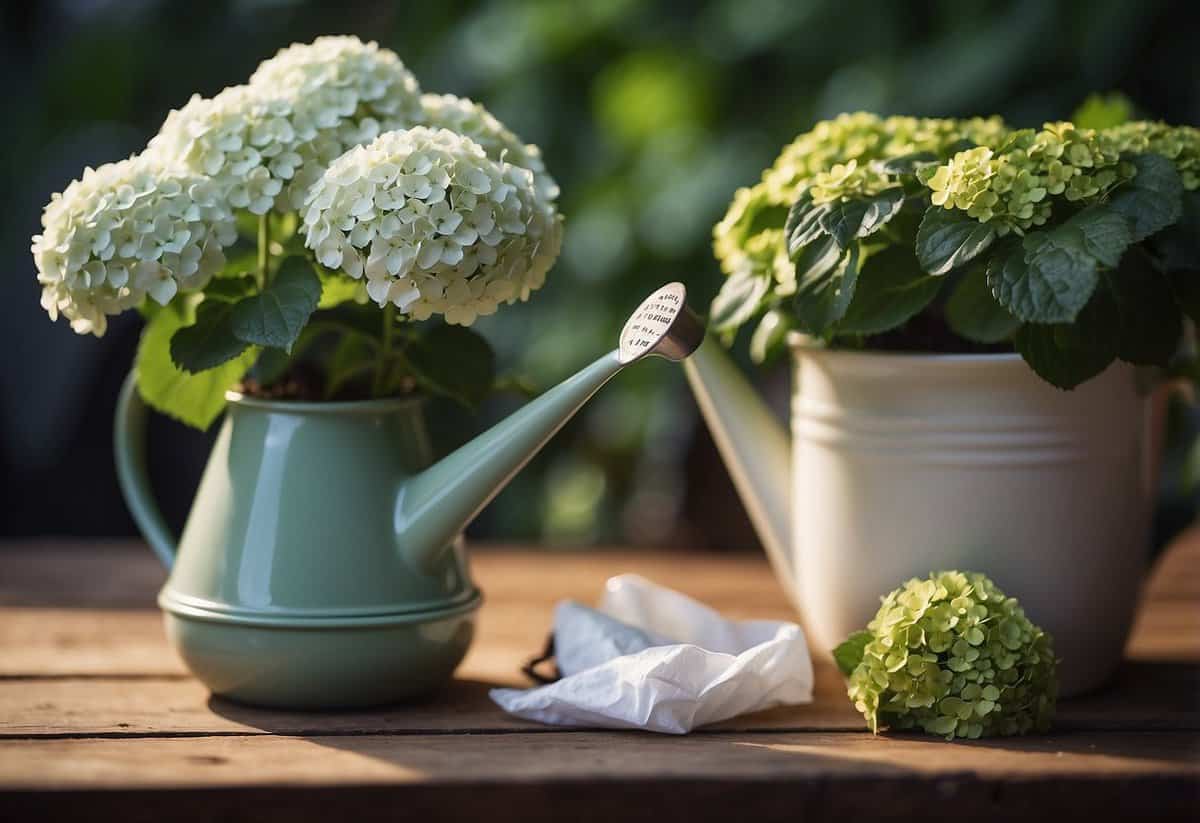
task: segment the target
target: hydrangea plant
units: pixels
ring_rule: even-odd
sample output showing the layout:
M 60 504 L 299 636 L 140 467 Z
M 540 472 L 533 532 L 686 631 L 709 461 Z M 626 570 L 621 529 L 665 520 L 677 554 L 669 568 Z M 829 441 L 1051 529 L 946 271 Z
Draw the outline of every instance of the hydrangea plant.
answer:
M 848 696 L 876 734 L 883 727 L 922 731 L 952 739 L 1047 731 L 1053 716 L 1057 693 L 1056 663 L 1050 636 L 1028 620 L 1015 598 L 1007 597 L 983 574 L 952 571 L 932 574 L 926 579 L 912 579 L 884 597 L 874 620 L 835 650 L 835 660 L 849 680 Z
M 1115 358 L 1142 365 L 1168 366 L 1179 351 L 1184 319 L 1200 317 L 1196 272 L 1200 265 L 1200 129 L 1133 121 L 1096 130 L 1065 122 L 1045 124 L 1041 129 L 1011 129 L 997 118 L 962 120 L 887 117 L 857 112 L 820 123 L 785 148 L 757 185 L 737 191 L 724 219 L 714 228 L 714 251 L 727 278 L 712 306 L 710 325 L 731 338 L 741 326 L 757 320 L 750 344 L 752 357 L 761 362 L 781 346 L 789 330 L 805 334 L 813 344 L 963 351 L 1016 349 L 1039 375 L 1056 386 L 1069 389 L 1103 371 Z
M 193 426 L 207 427 L 223 409 L 225 392 L 238 384 L 266 395 L 332 400 L 385 396 L 413 389 L 447 395 L 473 406 L 491 389 L 494 373 L 491 347 L 468 327 L 476 320 L 541 288 L 561 246 L 562 222 L 556 204 L 558 189 L 535 146 L 524 143 L 477 102 L 425 93 L 395 53 L 352 37 L 324 37 L 284 49 L 260 65 L 247 84 L 226 89 L 210 99 L 197 96 L 168 116 L 144 153 L 87 171 L 48 204 L 32 246 L 44 306 L 53 320 L 62 314 L 78 334 L 104 335 L 108 317 L 137 308 L 147 319 L 135 366 L 139 391 L 150 405 Z

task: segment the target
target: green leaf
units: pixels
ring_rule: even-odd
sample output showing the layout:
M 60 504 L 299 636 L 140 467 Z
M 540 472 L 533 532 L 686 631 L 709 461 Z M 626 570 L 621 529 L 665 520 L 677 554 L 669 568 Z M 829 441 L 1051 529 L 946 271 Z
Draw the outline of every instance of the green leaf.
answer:
M 973 259 L 989 248 L 996 238 L 996 231 L 990 224 L 978 222 L 960 210 L 931 206 L 926 212 L 917 231 L 916 246 L 917 256 L 923 269 L 932 275 L 943 275 Z
M 255 290 L 257 285 L 253 277 L 243 275 L 215 278 L 202 290 L 206 300 L 219 300 L 229 302 L 236 302 L 252 294 Z
M 1072 115 L 1070 119 L 1077 128 L 1100 130 L 1120 125 L 1128 121 L 1133 113 L 1132 102 L 1118 91 L 1104 95 L 1094 93 L 1088 96 Z
M 877 231 L 898 213 L 904 203 L 903 188 L 895 187 L 866 198 L 854 198 L 831 202 L 818 218 L 820 226 L 836 240 L 842 250 L 848 249 L 855 239 L 867 237 Z
M 915 152 L 889 159 L 881 162 L 878 167 L 880 171 L 892 175 L 914 175 L 919 168 L 929 164 L 938 162 L 938 158 L 933 152 Z
M 788 314 L 777 309 L 773 309 L 766 312 L 755 329 L 751 337 L 749 350 L 751 358 L 755 363 L 761 364 L 768 360 L 783 343 L 792 327 L 792 323 Z
M 1014 341 L 1016 349 L 1039 376 L 1058 388 L 1071 389 L 1104 371 L 1117 355 L 1117 344 L 1114 332 L 1119 320 L 1111 294 L 1105 289 L 1098 289 L 1073 323 L 1051 324 L 1026 323 L 1017 331 Z
M 249 374 L 263 386 L 271 386 L 285 374 L 292 361 L 291 355 L 279 349 L 265 348 L 260 350 L 260 353 Z
M 862 630 L 852 634 L 842 643 L 833 650 L 833 657 L 839 669 L 844 676 L 849 676 L 859 664 L 864 656 L 866 647 L 874 637 L 871 631 Z
M 320 276 L 321 284 L 321 294 L 317 309 L 329 309 L 347 302 L 355 301 L 363 291 L 363 281 L 353 279 L 343 274 L 322 272 Z
M 237 303 L 232 318 L 232 328 L 238 338 L 248 343 L 279 348 L 289 351 L 321 299 L 321 282 L 306 260 L 298 255 L 283 260 L 273 281 L 260 293 Z
M 795 261 L 797 286 L 793 304 L 797 316 L 799 329 L 813 335 L 822 335 L 844 316 L 853 298 L 858 274 L 858 246 L 854 245 L 847 251 L 843 252 L 832 237 L 825 236 L 806 247 Z
M 829 203 L 813 205 L 810 194 L 806 191 L 798 198 L 789 211 L 784 235 L 789 258 L 794 259 L 799 253 L 801 249 L 827 233 L 822 224 L 822 218 L 831 207 Z
M 1145 254 L 1138 251 L 1126 255 L 1117 269 L 1106 273 L 1106 280 L 1114 299 L 1119 321 L 1116 331 L 1118 336 L 1117 357 L 1133 364 L 1166 366 L 1178 350 L 1183 332 L 1181 309 L 1176 303 L 1166 276 L 1154 268 Z
M 724 282 L 720 291 L 711 304 L 709 326 L 715 331 L 720 331 L 737 328 L 748 320 L 759 310 L 761 301 L 766 294 L 770 284 L 770 278 L 747 272 L 739 272 L 732 275 Z
M 987 283 L 986 268 L 983 264 L 977 264 L 964 273 L 947 300 L 945 310 L 946 320 L 952 331 L 965 339 L 986 344 L 996 343 L 1009 339 L 1022 323 L 996 301 Z
M 231 323 L 236 304 L 219 300 L 205 299 L 195 311 L 195 322 L 175 333 L 170 342 L 170 355 L 173 362 L 184 371 L 194 374 L 207 370 L 240 356 L 249 345 L 235 336 Z
M 144 329 L 136 354 L 135 367 L 139 392 L 149 406 L 190 426 L 206 430 L 225 407 L 225 392 L 236 384 L 254 361 L 256 350 L 250 349 L 237 358 L 215 368 L 192 375 L 180 370 L 171 361 L 169 350 L 171 339 L 178 331 L 194 321 L 195 300 L 176 300 L 157 312 Z
M 326 384 L 325 395 L 327 399 L 333 398 L 350 380 L 367 375 L 376 368 L 377 362 L 375 356 L 376 350 L 369 339 L 359 334 L 349 333 L 342 336 L 329 359 L 326 370 Z
M 1136 176 L 1115 192 L 1110 202 L 1111 207 L 1132 221 L 1133 242 L 1138 242 L 1173 224 L 1180 219 L 1182 212 L 1182 197 L 1184 190 L 1182 180 L 1172 161 L 1158 154 L 1135 155 L 1131 160 L 1137 170 Z
M 1178 222 L 1158 233 L 1149 241 L 1167 271 L 1182 270 L 1200 271 L 1200 190 L 1183 193 L 1181 217 Z
M 1055 230 L 1050 232 L 1032 232 L 1020 242 L 1014 242 L 992 256 L 987 269 L 988 285 L 996 299 L 1016 317 L 1028 323 L 1070 323 L 1091 298 L 1098 281 L 1097 262 L 1083 247 L 1078 230 L 1063 231 Z
M 409 363 L 414 369 L 416 378 L 427 390 L 454 398 L 470 407 L 475 407 L 490 393 L 495 377 L 495 360 L 492 348 L 481 336 L 464 326 L 438 325 L 415 340 L 405 351 Z
M 1133 243 L 1132 228 L 1127 218 L 1107 205 L 1094 205 L 1081 211 L 1065 222 L 1058 232 L 1079 231 L 1082 245 L 1085 251 L 1105 267 L 1112 268 L 1118 265 L 1125 250 Z
M 837 328 L 839 333 L 877 334 L 899 326 L 924 309 L 936 296 L 943 280 L 923 272 L 911 249 L 899 246 L 890 246 L 882 251 L 870 256 L 862 266 L 853 299 Z

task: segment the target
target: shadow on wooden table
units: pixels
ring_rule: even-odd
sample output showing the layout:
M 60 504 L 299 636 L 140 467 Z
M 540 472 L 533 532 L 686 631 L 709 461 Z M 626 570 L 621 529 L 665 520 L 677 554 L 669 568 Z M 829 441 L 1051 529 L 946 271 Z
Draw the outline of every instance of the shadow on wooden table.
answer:
M 374 708 L 296 712 L 255 707 L 212 695 L 207 700 L 207 709 L 225 719 L 269 733 L 285 736 L 308 736 L 320 740 L 323 736 L 346 735 L 362 736 L 403 734 L 407 735 L 493 733 L 508 731 L 536 732 L 548 728 L 505 715 L 488 697 L 488 691 L 503 684 L 475 679 L 455 678 L 436 692 L 396 704 Z

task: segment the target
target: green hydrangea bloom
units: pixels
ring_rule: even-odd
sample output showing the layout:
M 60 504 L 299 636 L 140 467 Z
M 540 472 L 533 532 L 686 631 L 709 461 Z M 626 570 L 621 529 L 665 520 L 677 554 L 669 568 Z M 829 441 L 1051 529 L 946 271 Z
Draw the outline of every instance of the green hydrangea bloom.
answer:
M 775 293 L 784 296 L 795 291 L 795 270 L 781 246 L 770 246 L 781 241 L 788 209 L 802 191 L 810 190 L 816 203 L 872 194 L 896 184 L 896 177 L 879 168 L 879 162 L 924 152 L 943 158 L 964 140 L 981 145 L 998 146 L 1010 133 L 999 118 L 961 120 L 905 117 L 883 117 L 858 111 L 821 122 L 786 146 L 756 186 L 737 191 L 726 215 L 714 228 L 714 253 L 726 274 L 748 271 L 773 278 Z
M 1083 205 L 1100 199 L 1115 186 L 1131 178 L 1135 172 L 1132 165 L 1121 160 L 1121 143 L 1108 133 L 1076 128 L 1072 123 L 1046 123 L 1041 131 L 1023 130 L 1013 132 L 997 150 L 981 147 L 960 151 L 942 165 L 926 167 L 918 172 L 919 179 L 932 191 L 931 202 L 949 209 L 960 209 L 979 222 L 994 222 L 1000 234 L 1021 233 L 1050 220 L 1055 198 Z
M 1049 729 L 1057 694 L 1056 662 L 1050 637 L 1026 618 L 1016 599 L 1007 597 L 983 574 L 951 571 L 932 574 L 926 579 L 912 579 L 883 598 L 882 605 L 867 629 L 869 636 L 861 660 L 851 673 L 848 694 L 874 733 L 883 725 L 898 729 L 917 729 L 949 739 L 1018 734 Z
M 1159 154 L 1173 161 L 1181 176 L 1186 190 L 1193 191 L 1200 188 L 1200 129 L 1186 126 L 1170 126 L 1161 122 L 1141 122 L 1128 123 L 1105 130 L 1104 134 L 1114 141 L 1120 151 L 1133 154 L 1148 153 Z

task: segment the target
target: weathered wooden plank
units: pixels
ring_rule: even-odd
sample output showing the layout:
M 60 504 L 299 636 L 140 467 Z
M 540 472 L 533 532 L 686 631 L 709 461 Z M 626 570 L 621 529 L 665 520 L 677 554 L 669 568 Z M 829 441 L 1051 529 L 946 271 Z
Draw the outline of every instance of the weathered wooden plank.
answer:
M 184 668 L 166 646 L 153 598 L 163 573 L 147 550 L 139 544 L 118 544 L 92 550 L 85 544 L 50 543 L 0 549 L 0 603 L 9 604 L 0 620 L 0 676 L 82 676 L 183 675 Z M 486 549 L 475 553 L 475 573 L 488 598 L 481 613 L 479 639 L 463 669 L 464 675 L 512 682 L 521 663 L 539 648 L 550 625 L 553 603 L 566 596 L 591 603 L 608 575 L 632 570 L 684 590 L 733 616 L 788 618 L 793 614 L 761 557 L 739 556 L 607 553 L 571 554 Z M 1164 556 L 1150 583 L 1129 648 L 1130 657 L 1140 660 L 1200 661 L 1200 538 L 1200 529 L 1178 543 Z M 46 603 L 90 604 L 90 608 L 45 608 Z
M 0 680 L 0 738 L 47 736 L 130 736 L 208 734 L 273 734 L 296 735 L 401 733 L 418 734 L 490 731 L 559 731 L 511 717 L 499 711 L 486 695 L 496 681 L 470 676 L 479 669 L 468 668 L 444 690 L 425 699 L 386 709 L 356 712 L 301 713 L 268 711 L 212 698 L 199 682 L 189 679 L 127 681 L 118 679 Z M 1105 691 L 1061 703 L 1055 730 L 1190 731 L 1200 732 L 1200 669 L 1189 664 L 1128 663 Z M 864 724 L 845 697 L 842 679 L 830 665 L 817 667 L 817 692 L 811 705 L 779 708 L 722 722 L 706 730 L 777 731 L 861 731 Z
M 965 745 L 855 734 L 706 735 L 686 738 L 619 733 L 516 734 L 464 736 L 228 737 L 177 739 L 0 742 L 0 815 L 6 819 L 40 819 L 76 812 L 88 819 L 157 820 L 235 819 L 266 820 L 421 818 L 546 820 L 583 819 L 659 820 L 688 808 L 687 819 L 896 819 L 947 808 L 957 820 L 1046 819 L 1055 816 L 1134 814 L 1133 819 L 1191 819 L 1200 779 L 1195 737 L 1175 734 L 1077 734 L 1061 740 L 1023 739 Z
M 562 731 L 505 715 L 488 699 L 487 690 L 497 684 L 495 680 L 470 676 L 479 668 L 466 667 L 446 689 L 425 699 L 386 709 L 354 712 L 299 713 L 264 710 L 213 698 L 201 684 L 191 679 L 126 681 L 118 679 L 13 679 L 0 681 L 0 738 L 50 736 L 242 734 L 453 733 L 506 730 L 525 731 Z M 844 685 L 832 666 L 819 668 L 816 699 L 811 705 L 780 708 L 731 720 L 712 728 L 759 730 L 863 730 L 863 723 L 844 696 Z M 514 685 L 528 685 L 512 677 Z

